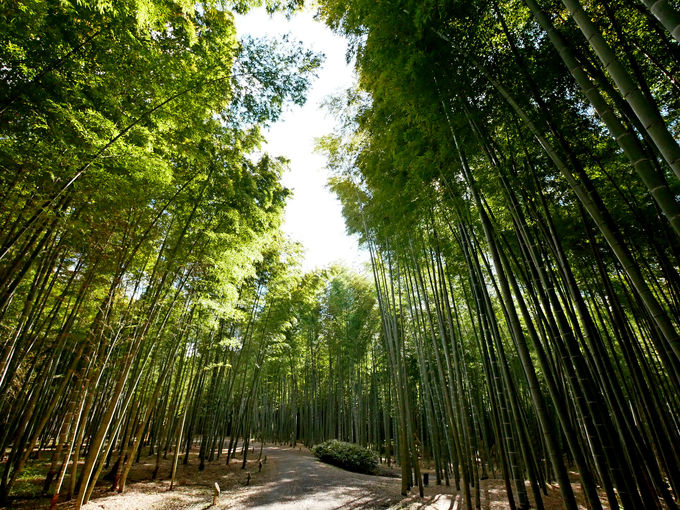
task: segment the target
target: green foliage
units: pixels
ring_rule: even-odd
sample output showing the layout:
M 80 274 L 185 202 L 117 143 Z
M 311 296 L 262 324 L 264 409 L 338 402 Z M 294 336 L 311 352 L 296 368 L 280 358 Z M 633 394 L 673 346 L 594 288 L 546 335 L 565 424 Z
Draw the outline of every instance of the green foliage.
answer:
M 355 444 L 335 440 L 332 440 L 316 445 L 312 449 L 312 453 L 322 461 L 351 471 L 367 474 L 376 474 L 378 466 L 378 458 L 375 452 Z
M 295 288 L 298 276 L 293 261 L 278 256 L 294 252 L 283 245 L 279 229 L 288 192 L 279 181 L 287 161 L 261 153 L 262 130 L 277 119 L 289 103 L 302 104 L 322 57 L 292 40 L 237 39 L 230 3 L 143 0 L 27 1 L 4 3 L 0 9 L 0 198 L 0 371 L 0 449 L 11 457 L 2 467 L 0 499 L 6 496 L 24 468 L 23 449 L 33 438 L 14 436 L 25 429 L 37 437 L 46 423 L 63 422 L 68 405 L 60 405 L 47 422 L 31 409 L 49 409 L 49 403 L 85 398 L 79 385 L 93 383 L 89 393 L 105 392 L 95 415 L 84 415 L 80 426 L 97 430 L 104 409 L 113 409 L 122 395 L 138 397 L 141 410 L 155 400 L 137 384 L 154 386 L 176 369 L 183 377 L 174 381 L 173 393 L 180 401 L 191 383 L 186 371 L 224 377 L 235 368 L 250 376 L 260 368 L 266 354 L 290 329 L 288 284 Z M 269 8 L 293 9 L 295 2 L 269 2 Z M 216 404 L 206 397 L 195 408 L 214 411 Z M 237 2 L 240 12 L 262 2 Z M 243 364 L 231 364 L 243 352 Z M 247 329 L 254 320 L 258 329 Z
M 328 102 L 330 112 L 341 117 L 340 128 L 317 143 L 334 175 L 328 184 L 341 200 L 347 225 L 371 250 L 374 272 L 400 434 L 426 423 L 417 434 L 400 438 L 401 455 L 417 464 L 419 442 L 431 441 L 434 456 L 442 438 L 457 437 L 463 455 L 440 452 L 439 464 L 458 463 L 467 486 L 465 506 L 473 508 L 470 488 L 482 445 L 492 428 L 498 449 L 506 438 L 524 452 L 535 444 L 522 444 L 522 434 L 543 435 L 547 449 L 538 455 L 560 466 L 565 452 L 561 439 L 568 436 L 569 413 L 582 408 L 580 398 L 593 398 L 592 420 L 636 432 L 640 422 L 631 412 L 610 421 L 622 403 L 636 399 L 646 382 L 639 387 L 636 371 L 657 368 L 657 383 L 672 387 L 657 398 L 677 401 L 679 279 L 677 259 L 680 228 L 668 223 L 678 216 L 679 171 L 650 131 L 643 117 L 655 117 L 655 128 L 677 136 L 680 92 L 671 69 L 677 70 L 678 46 L 670 32 L 679 17 L 670 6 L 663 27 L 650 10 L 651 2 L 605 1 L 536 2 L 573 57 L 569 62 L 529 2 L 321 0 L 319 13 L 331 28 L 349 38 L 358 76 L 357 87 Z M 676 467 L 653 452 L 665 439 L 648 434 L 640 462 L 650 462 L 660 481 Z M 576 508 L 565 468 L 554 470 L 561 481 L 566 507 Z M 599 444 L 595 427 L 574 433 L 573 444 Z M 502 423 L 503 406 L 522 417 L 511 432 L 493 424 Z M 509 470 L 504 476 L 521 480 L 531 476 L 530 459 Z M 573 6 L 586 10 L 582 18 L 595 22 L 595 34 L 582 32 Z M 639 478 L 631 471 L 627 482 L 615 481 L 611 484 L 632 493 Z M 623 88 L 612 64 L 620 65 L 632 84 Z M 601 506 L 592 483 L 588 497 L 595 508 Z M 520 480 L 515 498 L 529 506 Z M 629 446 L 613 437 L 612 452 Z M 677 413 L 663 411 L 664 419 L 674 423 Z M 624 506 L 641 506 L 635 494 Z M 577 70 L 587 77 L 579 83 L 572 74 Z M 582 464 L 586 489 L 589 468 Z M 615 54 L 603 57 L 604 45 Z M 653 336 L 654 352 L 646 351 Z M 639 145 L 637 152 L 625 140 Z

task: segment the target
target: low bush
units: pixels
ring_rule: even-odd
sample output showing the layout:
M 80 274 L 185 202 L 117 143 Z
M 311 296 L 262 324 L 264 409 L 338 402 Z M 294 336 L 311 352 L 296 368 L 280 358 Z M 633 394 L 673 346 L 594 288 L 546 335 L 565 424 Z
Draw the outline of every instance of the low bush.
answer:
M 322 461 L 351 471 L 368 474 L 376 474 L 378 466 L 378 458 L 375 452 L 363 447 L 350 443 L 335 440 L 331 440 L 317 445 L 312 448 L 312 453 Z

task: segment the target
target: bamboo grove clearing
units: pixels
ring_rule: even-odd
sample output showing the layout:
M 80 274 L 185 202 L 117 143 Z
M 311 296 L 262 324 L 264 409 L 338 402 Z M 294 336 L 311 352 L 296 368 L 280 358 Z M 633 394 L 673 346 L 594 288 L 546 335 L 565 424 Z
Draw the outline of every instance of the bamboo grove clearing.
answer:
M 99 483 L 124 492 L 130 470 L 139 458 L 171 459 L 171 470 L 153 475 L 174 480 L 177 465 L 197 453 L 197 471 L 218 458 L 229 464 L 241 442 L 245 467 L 250 441 L 313 445 L 334 438 L 364 445 L 401 469 L 402 494 L 423 492 L 422 473 L 460 490 L 465 508 L 480 508 L 480 482 L 489 477 L 503 480 L 509 509 L 542 508 L 547 486 L 559 486 L 564 509 L 576 510 L 575 485 L 590 509 L 678 508 L 680 482 L 680 14 L 676 3 L 665 0 L 321 0 L 314 6 L 322 23 L 348 38 L 358 74 L 358 86 L 330 100 L 327 108 L 342 122 L 336 133 L 319 133 L 318 150 L 324 153 L 350 231 L 358 234 L 371 256 L 370 278 L 339 267 L 303 273 L 299 248 L 280 232 L 287 191 L 279 181 L 287 160 L 260 152 L 262 130 L 276 121 L 287 104 L 301 104 L 324 57 L 290 39 L 237 39 L 232 14 L 260 5 L 257 1 L 119 0 L 14 0 L 0 5 L 0 277 L 0 505 L 25 496 L 83 506 Z M 292 13 L 302 2 L 269 0 L 265 7 Z

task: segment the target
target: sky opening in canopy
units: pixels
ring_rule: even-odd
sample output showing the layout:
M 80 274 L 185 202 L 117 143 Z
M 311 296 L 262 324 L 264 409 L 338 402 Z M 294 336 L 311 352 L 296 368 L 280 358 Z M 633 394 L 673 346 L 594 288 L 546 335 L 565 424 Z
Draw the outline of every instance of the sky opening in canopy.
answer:
M 310 89 L 306 104 L 302 107 L 294 106 L 287 109 L 279 121 L 264 133 L 267 143 L 262 149 L 273 156 L 284 156 L 290 160 L 289 170 L 282 177 L 283 184 L 293 192 L 287 203 L 283 228 L 284 232 L 293 240 L 300 242 L 304 248 L 303 270 L 308 270 L 338 263 L 362 271 L 369 258 L 368 253 L 358 247 L 358 238 L 347 234 L 339 200 L 326 186 L 328 176 L 323 155 L 314 153 L 315 139 L 333 131 L 334 121 L 324 110 L 322 103 L 325 98 L 351 86 L 355 80 L 354 67 L 346 62 L 347 41 L 342 37 L 335 34 L 322 23 L 314 19 L 313 13 L 309 10 L 297 13 L 290 19 L 279 13 L 271 16 L 262 9 L 256 9 L 244 16 L 235 15 L 239 38 L 248 35 L 254 37 L 279 37 L 289 33 L 293 39 L 302 41 L 306 46 L 325 55 L 325 61 Z

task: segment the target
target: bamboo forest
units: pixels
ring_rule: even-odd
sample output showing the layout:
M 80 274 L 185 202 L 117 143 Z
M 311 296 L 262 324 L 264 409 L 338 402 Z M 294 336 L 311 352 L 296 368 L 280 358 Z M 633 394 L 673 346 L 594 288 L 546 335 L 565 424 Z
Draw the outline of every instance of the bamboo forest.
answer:
M 680 2 L 665 0 L 315 0 L 4 0 L 0 8 L 0 508 L 384 508 L 628 510 L 680 508 Z M 358 242 L 367 260 L 360 269 L 340 262 L 308 269 L 303 245 L 283 232 L 287 205 L 294 193 L 283 180 L 294 165 L 286 155 L 267 150 L 268 133 L 288 112 L 300 112 L 327 60 L 323 51 L 291 34 L 261 36 L 239 33 L 237 20 L 255 11 L 292 20 L 302 11 L 346 45 L 346 60 L 354 69 L 353 85 L 327 96 L 319 107 L 336 123 L 331 131 L 312 126 L 328 189 L 339 202 L 349 241 Z

